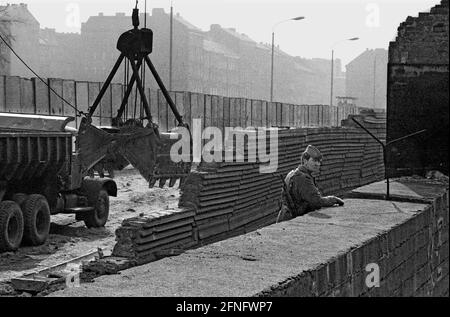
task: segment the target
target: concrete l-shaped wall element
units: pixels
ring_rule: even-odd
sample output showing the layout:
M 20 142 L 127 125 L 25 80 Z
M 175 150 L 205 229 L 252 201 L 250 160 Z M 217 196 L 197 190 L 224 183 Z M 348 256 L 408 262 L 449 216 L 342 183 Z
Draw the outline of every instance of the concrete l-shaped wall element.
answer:
M 384 195 L 386 185 L 383 180 L 354 190 L 353 195 L 361 197 L 346 199 L 343 207 L 326 208 L 289 221 L 271 225 L 253 232 L 209 245 L 174 256 L 123 271 L 119 275 L 103 276 L 88 284 L 81 284 L 80 288 L 65 289 L 50 296 L 200 296 L 204 297 L 243 296 L 448 296 L 448 237 L 449 195 L 448 184 L 417 178 L 402 178 L 391 183 L 391 201 L 373 199 Z

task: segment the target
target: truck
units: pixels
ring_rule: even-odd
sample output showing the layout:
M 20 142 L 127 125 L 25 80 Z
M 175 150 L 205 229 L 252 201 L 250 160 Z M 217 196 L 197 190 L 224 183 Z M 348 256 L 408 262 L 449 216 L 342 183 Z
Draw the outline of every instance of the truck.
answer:
M 23 244 L 32 246 L 43 245 L 49 237 L 51 215 L 62 213 L 67 214 L 75 214 L 77 220 L 83 221 L 87 227 L 102 227 L 106 224 L 109 214 L 109 196 L 117 196 L 117 187 L 115 181 L 109 178 L 92 176 L 82 169 L 75 146 L 75 139 L 76 134 L 67 124 L 75 119 L 71 117 L 66 117 L 0 113 L 0 252 L 15 251 Z

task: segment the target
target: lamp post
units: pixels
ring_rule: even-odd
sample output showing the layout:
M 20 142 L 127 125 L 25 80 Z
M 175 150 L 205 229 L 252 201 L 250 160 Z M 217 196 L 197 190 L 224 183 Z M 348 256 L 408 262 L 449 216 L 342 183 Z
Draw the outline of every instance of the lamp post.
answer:
M 354 41 L 360 39 L 357 37 L 355 37 L 353 38 L 341 40 L 333 44 L 332 48 L 331 63 L 331 82 L 330 101 L 330 106 L 334 105 L 333 104 L 333 90 L 334 72 L 334 47 L 338 44 L 345 41 Z
M 172 91 L 172 75 L 173 55 L 173 1 L 171 1 L 170 14 L 170 36 L 169 55 L 169 91 Z
M 374 51 L 374 55 L 373 72 L 373 106 L 371 107 L 375 108 L 376 102 L 376 74 L 377 60 L 376 51 Z
M 276 26 L 284 22 L 291 21 L 291 20 L 296 21 L 304 19 L 305 18 L 301 16 L 299 17 L 292 18 L 278 22 L 272 27 L 272 40 L 271 59 L 271 79 L 270 96 L 270 100 L 272 103 L 273 99 L 273 86 L 274 66 L 274 39 L 275 35 L 274 31 Z

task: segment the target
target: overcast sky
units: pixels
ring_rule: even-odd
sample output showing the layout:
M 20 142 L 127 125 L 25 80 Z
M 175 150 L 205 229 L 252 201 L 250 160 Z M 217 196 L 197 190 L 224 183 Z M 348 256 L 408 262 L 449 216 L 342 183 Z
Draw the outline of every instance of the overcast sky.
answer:
M 341 58 L 344 66 L 367 48 L 388 48 L 389 42 L 395 38 L 399 24 L 405 20 L 408 15 L 417 16 L 419 12 L 426 12 L 441 0 L 240 0 L 172 0 L 174 11 L 179 13 L 187 20 L 204 31 L 208 31 L 211 24 L 219 24 L 223 27 L 233 27 L 240 33 L 245 33 L 257 42 L 271 43 L 272 28 L 278 22 L 299 16 L 305 16 L 304 20 L 283 22 L 275 27 L 275 44 L 290 55 L 310 58 L 317 57 L 330 59 L 333 44 L 336 58 Z M 135 0 L 20 0 L 1 0 L 0 3 L 27 3 L 30 10 L 43 27 L 53 28 L 61 32 L 80 32 L 80 24 L 86 21 L 88 17 L 102 12 L 106 15 L 112 15 L 120 11 L 130 15 L 135 4 Z M 167 13 L 170 9 L 171 0 L 147 0 L 147 11 L 151 12 L 151 8 L 164 8 Z M 139 0 L 139 7 L 142 13 L 145 8 L 145 0 Z M 346 38 L 359 37 L 358 41 L 345 41 Z

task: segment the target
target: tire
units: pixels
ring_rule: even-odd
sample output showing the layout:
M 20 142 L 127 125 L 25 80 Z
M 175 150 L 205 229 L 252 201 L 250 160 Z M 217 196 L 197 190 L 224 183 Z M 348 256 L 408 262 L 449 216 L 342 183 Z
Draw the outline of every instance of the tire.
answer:
M 93 205 L 94 211 L 90 212 L 84 216 L 84 222 L 87 227 L 90 228 L 94 227 L 95 228 L 103 227 L 106 223 L 108 219 L 109 213 L 109 196 L 106 190 L 103 189 L 99 191 L 95 201 Z
M 22 213 L 20 208 L 18 204 L 13 201 L 4 201 L 0 203 L 0 252 L 9 251 L 16 251 L 20 246 L 22 240 L 24 228 L 24 223 Z
M 26 200 L 23 204 L 22 210 L 24 221 L 24 235 L 23 237 L 24 241 L 27 245 L 36 246 L 44 244 L 47 239 L 49 235 L 50 225 L 50 209 L 47 200 L 44 196 L 36 194 L 31 194 Z

